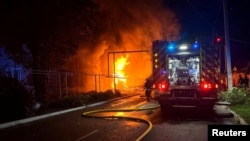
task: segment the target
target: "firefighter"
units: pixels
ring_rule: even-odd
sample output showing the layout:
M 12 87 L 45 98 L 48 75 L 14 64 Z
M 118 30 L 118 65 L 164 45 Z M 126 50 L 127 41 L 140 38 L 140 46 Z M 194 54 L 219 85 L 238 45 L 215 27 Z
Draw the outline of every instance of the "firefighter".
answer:
M 249 79 L 246 73 L 245 76 L 243 80 L 245 90 L 246 89 L 248 89 L 249 83 Z
M 145 95 L 147 99 L 147 101 L 150 101 L 151 97 L 151 95 L 152 85 L 153 85 L 151 80 L 150 79 L 146 79 L 146 81 L 144 85 Z
M 238 85 L 240 87 L 244 87 L 244 80 L 241 74 L 239 74 Z

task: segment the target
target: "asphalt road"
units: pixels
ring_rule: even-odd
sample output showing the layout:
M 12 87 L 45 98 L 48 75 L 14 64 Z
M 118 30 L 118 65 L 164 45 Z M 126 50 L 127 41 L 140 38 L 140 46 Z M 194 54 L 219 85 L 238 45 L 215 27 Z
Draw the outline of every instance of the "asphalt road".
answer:
M 148 128 L 148 124 L 138 121 L 114 118 L 109 119 L 97 118 L 90 118 L 82 117 L 83 112 L 101 109 L 137 108 L 144 108 L 159 104 L 155 101 L 147 102 L 145 97 L 138 96 L 129 97 L 125 99 L 121 99 L 93 107 L 85 108 L 50 117 L 6 128 L 0 129 L 0 139 L 4 141 L 15 141 L 19 140 L 32 141 L 51 141 L 49 140 L 58 141 L 106 141 L 116 140 L 123 141 L 134 141 Z M 154 110 L 136 111 L 127 113 L 123 112 L 115 112 L 103 113 L 100 115 L 116 115 L 131 116 L 148 120 L 152 122 L 153 127 L 149 134 L 142 140 L 149 141 L 155 140 L 159 141 L 163 140 L 180 141 L 184 140 L 187 141 L 192 140 L 203 141 L 207 141 L 207 125 L 212 124 L 238 124 L 233 117 L 210 116 L 201 118 L 194 114 L 193 111 L 185 111 L 181 110 L 176 116 L 162 116 L 160 109 L 152 109 Z M 224 116 L 227 111 L 228 112 L 226 108 L 220 106 L 216 111 L 220 111 Z

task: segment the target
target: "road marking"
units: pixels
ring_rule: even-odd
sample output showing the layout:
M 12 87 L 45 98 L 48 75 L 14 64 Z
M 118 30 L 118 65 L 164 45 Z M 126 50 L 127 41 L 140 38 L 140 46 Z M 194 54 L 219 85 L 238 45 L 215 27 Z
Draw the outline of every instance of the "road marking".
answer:
M 124 100 L 120 102 L 115 104 L 112 104 L 112 106 L 120 105 L 121 104 L 126 103 L 126 101 Z
M 81 137 L 74 141 L 80 141 L 95 133 L 99 131 L 97 130 L 95 130 L 91 132 L 86 135 Z

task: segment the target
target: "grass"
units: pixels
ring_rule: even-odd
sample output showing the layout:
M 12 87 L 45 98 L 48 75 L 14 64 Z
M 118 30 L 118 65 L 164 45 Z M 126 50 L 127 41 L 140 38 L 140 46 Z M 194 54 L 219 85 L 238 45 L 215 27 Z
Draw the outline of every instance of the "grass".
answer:
M 228 107 L 242 118 L 249 124 L 250 124 L 250 89 L 245 89 L 241 87 L 233 87 L 232 89 L 225 91 L 219 92 L 218 95 L 219 100 L 223 101 L 227 101 L 228 102 L 232 104 Z
M 248 98 L 245 104 L 238 104 L 232 105 L 231 104 L 230 109 L 236 113 L 242 118 L 249 124 L 250 122 L 250 98 Z

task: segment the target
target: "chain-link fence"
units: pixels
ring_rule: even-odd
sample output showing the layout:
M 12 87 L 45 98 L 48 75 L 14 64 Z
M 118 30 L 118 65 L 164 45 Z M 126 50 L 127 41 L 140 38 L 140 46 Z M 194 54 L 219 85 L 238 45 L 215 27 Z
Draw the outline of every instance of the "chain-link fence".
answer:
M 31 70 L 16 68 L 8 68 L 5 73 L 8 74 L 8 77 L 13 77 L 18 78 L 18 80 L 22 82 L 29 91 L 34 91 L 34 84 L 38 85 L 38 89 L 43 92 L 43 96 L 46 101 L 50 101 L 60 99 L 66 96 L 76 95 L 81 94 L 92 91 L 101 92 L 108 90 L 113 90 L 115 89 L 124 92 L 129 93 L 134 92 L 138 92 L 142 91 L 142 84 L 144 80 L 136 78 L 124 78 L 109 76 L 106 74 L 89 74 L 78 72 L 71 72 L 53 71 Z

